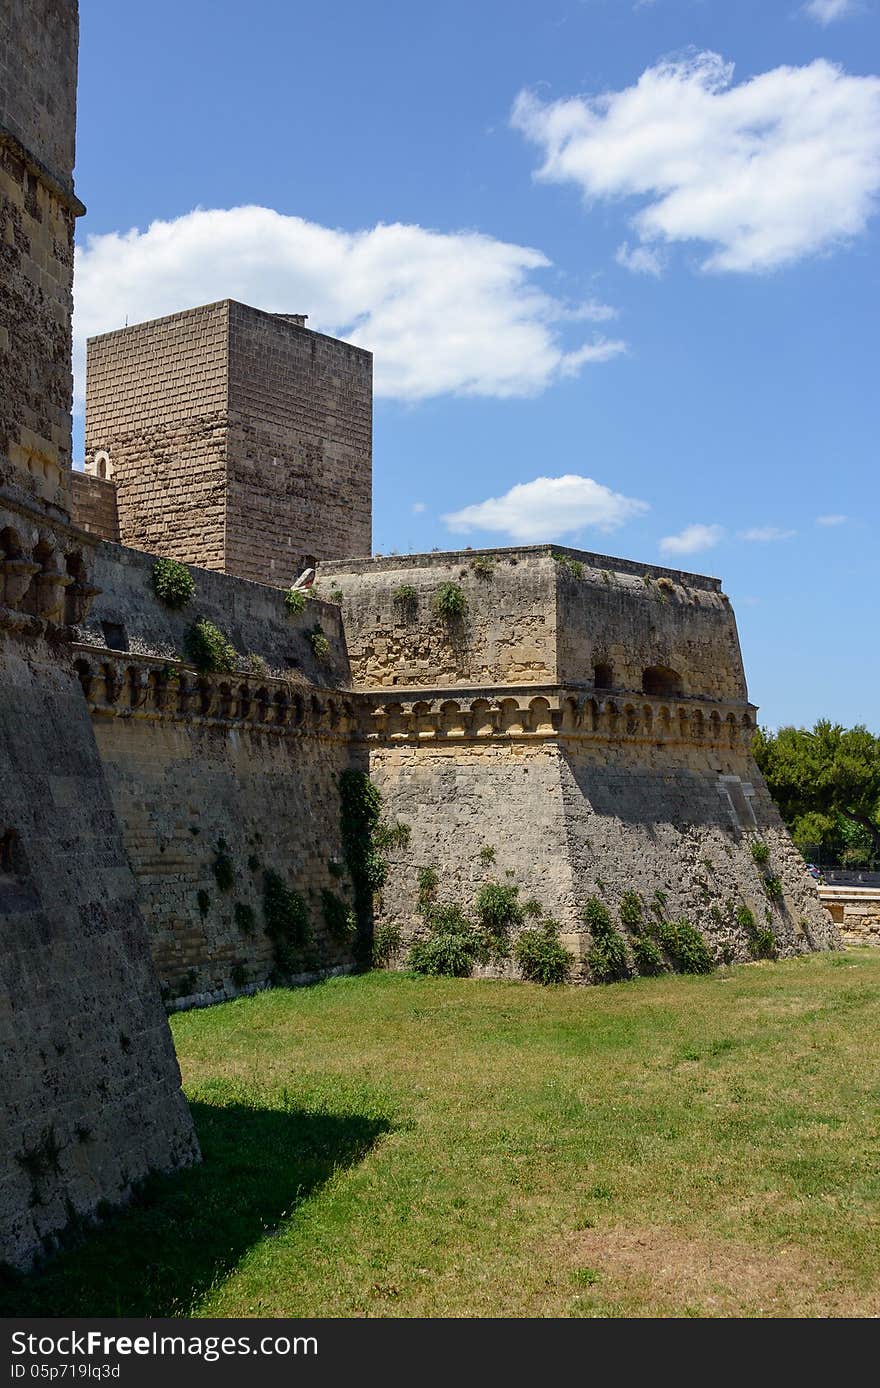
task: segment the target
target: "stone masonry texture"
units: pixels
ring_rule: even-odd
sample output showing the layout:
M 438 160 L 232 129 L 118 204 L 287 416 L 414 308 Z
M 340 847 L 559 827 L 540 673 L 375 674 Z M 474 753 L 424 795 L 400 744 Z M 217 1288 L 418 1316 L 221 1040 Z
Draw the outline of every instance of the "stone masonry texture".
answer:
M 84 210 L 73 193 L 77 32 L 77 7 L 65 0 L 5 0 L 0 9 L 0 383 L 0 454 L 16 467 L 22 491 L 39 502 L 67 509 L 67 480 L 71 464 L 71 405 L 72 393 L 70 323 L 72 307 L 73 236 L 75 217 Z
M 82 210 L 72 192 L 77 4 L 5 0 L 0 11 L 0 1042 L 4 1056 L 0 1086 L 0 1262 L 23 1268 L 51 1249 L 72 1218 L 89 1219 L 103 1203 L 120 1203 L 150 1171 L 169 1171 L 198 1159 L 198 1148 L 161 999 L 145 925 L 71 649 L 71 633 L 95 595 L 92 542 L 69 524 L 72 219 Z
M 288 586 L 315 557 L 369 554 L 371 531 L 371 455 L 372 359 L 368 352 L 305 328 L 288 316 L 264 312 L 227 300 L 94 338 L 88 344 L 86 423 L 87 464 L 97 452 L 109 455 L 118 496 L 119 538 L 128 545 L 275 586 Z

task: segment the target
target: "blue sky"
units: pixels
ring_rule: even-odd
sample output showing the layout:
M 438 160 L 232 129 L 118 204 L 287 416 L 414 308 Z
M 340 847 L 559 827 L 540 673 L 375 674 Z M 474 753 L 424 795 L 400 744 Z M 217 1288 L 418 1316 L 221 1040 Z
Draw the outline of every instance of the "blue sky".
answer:
M 880 728 L 880 657 L 875 632 L 878 401 L 876 348 L 880 158 L 880 8 L 877 0 L 489 0 L 426 5 L 203 0 L 137 6 L 82 0 L 77 188 L 90 210 L 78 227 L 77 337 L 228 295 L 274 310 L 310 313 L 310 326 L 353 339 L 375 351 L 374 546 L 383 553 L 549 540 L 720 575 L 737 611 L 751 694 L 768 725 L 830 717 Z

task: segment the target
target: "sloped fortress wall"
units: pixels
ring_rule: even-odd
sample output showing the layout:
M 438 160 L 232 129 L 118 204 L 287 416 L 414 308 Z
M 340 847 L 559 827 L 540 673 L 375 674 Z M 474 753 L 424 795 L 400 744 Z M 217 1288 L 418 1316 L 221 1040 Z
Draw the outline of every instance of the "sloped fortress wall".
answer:
M 4 130 L 0 132 L 0 258 L 0 905 L 0 1035 L 4 1055 L 0 1083 L 0 1262 L 23 1268 L 77 1215 L 90 1216 L 102 1201 L 121 1202 L 148 1171 L 173 1169 L 197 1159 L 198 1150 L 161 1001 L 142 916 L 71 650 L 70 637 L 95 595 L 90 538 L 69 525 L 71 240 L 78 205 L 72 191 L 77 4 L 8 0 L 0 10 Z
M 340 835 L 339 774 L 350 766 L 366 765 L 366 749 L 354 739 L 355 714 L 350 695 L 338 691 L 349 679 L 339 609 L 312 599 L 302 613 L 291 614 L 280 590 L 193 568 L 194 597 L 184 610 L 170 610 L 157 600 L 151 586 L 153 557 L 106 543 L 99 546 L 94 571 L 102 590 L 77 632 L 76 663 L 149 933 L 153 956 L 167 1005 L 213 1002 L 267 982 L 352 968 L 355 940 L 344 914 L 352 907 Z M 306 937 L 283 967 L 266 926 L 266 873 L 273 874 L 304 903 Z M 240 669 L 233 674 L 199 674 L 187 658 L 186 637 L 192 621 L 203 615 L 221 627 L 235 648 Z M 318 625 L 328 644 L 317 653 L 311 639 Z
M 302 316 L 266 313 L 229 299 L 91 338 L 88 345 L 86 420 L 86 472 L 105 469 L 117 491 L 118 537 L 126 545 L 260 582 L 287 587 L 314 558 L 367 554 L 371 543 L 372 358 L 368 352 L 306 328 Z M 91 497 L 82 494 L 83 520 Z
M 617 920 L 622 897 L 631 890 L 671 920 L 685 916 L 702 931 L 718 959 L 747 959 L 752 948 L 741 910 L 747 907 L 759 928 L 771 928 L 780 953 L 834 946 L 838 936 L 761 780 L 750 750 L 757 710 L 749 703 L 733 613 L 717 579 L 585 553 L 541 547 L 396 558 L 319 566 L 319 587 L 339 590 L 355 685 L 361 689 L 371 773 L 383 794 L 388 815 L 410 825 L 410 842 L 392 855 L 392 870 L 382 896 L 379 923 L 403 925 L 404 943 L 424 929 L 418 906 L 419 873 L 429 867 L 439 874 L 438 899 L 470 906 L 483 881 L 512 883 L 560 921 L 568 948 L 584 960 L 591 942 L 582 916 L 586 898 L 598 895 Z M 444 616 L 443 597 L 452 583 L 464 604 L 458 615 Z M 767 862 L 756 863 L 752 843 L 767 847 Z

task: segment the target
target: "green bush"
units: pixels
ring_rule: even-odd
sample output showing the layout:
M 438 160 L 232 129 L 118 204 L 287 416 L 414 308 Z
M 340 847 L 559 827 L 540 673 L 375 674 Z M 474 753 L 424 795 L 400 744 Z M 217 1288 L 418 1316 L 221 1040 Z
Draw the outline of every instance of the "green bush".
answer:
M 494 846 L 486 844 L 481 847 L 479 851 L 479 855 L 481 862 L 484 866 L 488 866 L 492 864 L 496 861 L 496 850 Z
M 613 925 L 607 908 L 601 900 L 595 896 L 587 899 L 583 909 L 583 917 L 592 937 L 592 943 L 587 955 L 587 963 L 592 979 L 597 982 L 610 982 L 628 978 L 632 972 L 630 958 L 626 942 Z
M 471 568 L 475 575 L 484 579 L 488 579 L 492 577 L 495 567 L 495 560 L 488 556 L 478 556 L 471 561 Z
M 467 606 L 467 600 L 463 591 L 459 585 L 451 582 L 446 582 L 439 587 L 434 599 L 434 609 L 442 619 L 450 623 L 460 621 L 464 616 Z
M 521 925 L 523 921 L 523 911 L 518 899 L 518 888 L 514 885 L 490 881 L 482 885 L 476 897 L 475 905 L 478 921 L 485 931 L 496 939 L 503 939 L 512 928 Z
M 375 966 L 380 967 L 387 964 L 400 948 L 401 942 L 401 933 L 399 925 L 388 922 L 380 925 L 374 929 L 372 948 L 372 961 Z
M 606 983 L 623 980 L 630 977 L 631 969 L 629 957 L 625 943 L 620 935 L 615 932 L 612 936 L 593 944 L 587 954 L 587 963 L 592 979 L 596 982 Z
M 392 594 L 392 601 L 406 619 L 413 616 L 417 608 L 418 602 L 418 594 L 416 589 L 413 585 L 404 583 L 398 586 Z
M 256 932 L 256 914 L 253 907 L 249 903 L 237 902 L 234 907 L 234 918 L 236 926 L 244 935 L 251 936 Z
M 564 983 L 569 980 L 574 962 L 574 957 L 558 940 L 558 927 L 555 922 L 546 919 L 541 926 L 522 930 L 516 938 L 513 949 L 514 957 L 524 979 L 547 986 Z
M 637 932 L 643 927 L 643 909 L 641 899 L 635 891 L 629 890 L 623 894 L 620 905 L 620 918 L 622 923 L 630 929 Z
M 343 899 L 329 889 L 324 888 L 321 892 L 322 913 L 325 924 L 331 936 L 338 941 L 350 941 L 356 933 L 357 923 L 354 911 Z
M 637 935 L 633 942 L 632 949 L 636 970 L 640 975 L 648 977 L 658 975 L 666 971 L 667 967 L 662 951 L 656 942 L 647 935 Z
M 750 843 L 750 851 L 753 861 L 759 865 L 763 865 L 767 863 L 769 859 L 769 847 L 763 840 L 752 840 Z
M 741 904 L 736 908 L 735 917 L 738 926 L 750 934 L 754 932 L 756 925 L 754 914 L 746 904 Z
M 593 936 L 603 935 L 613 930 L 611 919 L 607 908 L 597 896 L 591 896 L 585 902 L 582 914 L 584 922 Z
M 685 917 L 675 922 L 663 921 L 658 928 L 658 941 L 670 958 L 675 969 L 681 973 L 700 974 L 712 972 L 715 966 L 713 958 L 702 935 Z
M 469 977 L 480 953 L 472 933 L 463 934 L 443 931 L 426 939 L 415 942 L 410 949 L 409 966 L 414 972 L 425 975 L 440 975 L 458 977 Z
M 775 903 L 780 903 L 783 899 L 783 887 L 780 878 L 773 874 L 769 873 L 764 876 L 764 889 L 769 900 Z
M 428 866 L 420 869 L 417 877 L 418 893 L 417 902 L 420 911 L 426 911 L 434 900 L 439 882 L 439 874 L 433 866 Z
M 227 638 L 217 626 L 206 618 L 201 618 L 190 627 L 186 637 L 186 651 L 195 667 L 203 673 L 233 673 L 236 668 L 236 651 Z
M 156 597 L 166 606 L 173 609 L 182 608 L 192 600 L 195 592 L 195 584 L 191 574 L 185 565 L 173 559 L 167 558 L 158 558 L 152 569 L 152 584 Z
M 217 885 L 222 892 L 230 890 L 234 882 L 234 865 L 225 840 L 221 838 L 218 842 L 212 869 Z
M 316 624 L 312 630 L 308 633 L 308 639 L 316 659 L 322 662 L 326 662 L 329 658 L 331 653 L 331 648 L 330 643 L 324 632 L 320 624 Z
M 777 941 L 772 929 L 765 927 L 758 927 L 753 932 L 750 942 L 753 954 L 759 958 L 777 958 Z
M 523 901 L 521 907 L 524 918 L 531 918 L 536 919 L 541 918 L 544 914 L 541 902 L 535 897 L 531 897 Z
M 304 589 L 297 589 L 292 587 L 285 592 L 284 602 L 289 614 L 296 616 L 301 614 L 305 609 L 308 599 L 308 591 Z

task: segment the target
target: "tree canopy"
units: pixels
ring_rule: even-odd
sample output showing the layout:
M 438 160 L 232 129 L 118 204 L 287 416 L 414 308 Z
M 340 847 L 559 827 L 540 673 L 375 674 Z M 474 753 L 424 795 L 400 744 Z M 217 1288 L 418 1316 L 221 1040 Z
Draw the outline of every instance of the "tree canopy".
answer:
M 753 753 L 797 845 L 804 847 L 816 845 L 837 856 L 845 864 L 869 866 L 880 862 L 880 740 L 862 724 L 849 729 L 828 720 L 819 720 L 811 730 L 785 726 L 774 733 L 759 729 L 754 742 Z

